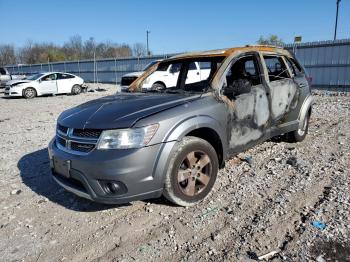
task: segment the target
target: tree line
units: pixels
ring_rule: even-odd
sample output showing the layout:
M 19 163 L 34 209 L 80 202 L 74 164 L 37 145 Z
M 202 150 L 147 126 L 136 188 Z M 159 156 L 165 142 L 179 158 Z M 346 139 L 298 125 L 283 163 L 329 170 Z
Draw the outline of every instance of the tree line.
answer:
M 0 45 L 0 65 L 29 64 L 44 63 L 61 61 L 91 59 L 112 58 L 128 57 L 133 56 L 140 57 L 148 55 L 145 45 L 141 43 L 136 43 L 131 46 L 128 44 L 120 44 L 109 41 L 103 42 L 98 42 L 92 37 L 84 41 L 81 36 L 76 35 L 69 38 L 63 45 L 59 45 L 51 43 L 35 43 L 32 41 L 28 41 L 24 46 L 17 48 L 12 44 L 4 44 Z
M 59 45 L 51 43 L 35 43 L 29 40 L 23 47 L 17 48 L 11 44 L 6 44 L 0 45 L 0 65 L 29 64 L 44 63 L 61 61 L 78 60 L 88 59 L 115 58 L 135 56 L 136 57 L 147 56 L 147 50 L 145 45 L 141 43 L 136 43 L 131 46 L 127 44 L 120 44 L 109 41 L 103 42 L 98 42 L 92 37 L 84 41 L 81 36 L 76 35 L 69 38 L 63 45 Z M 270 35 L 265 37 L 261 36 L 256 43 L 261 44 L 265 44 L 281 46 L 285 43 L 276 35 Z

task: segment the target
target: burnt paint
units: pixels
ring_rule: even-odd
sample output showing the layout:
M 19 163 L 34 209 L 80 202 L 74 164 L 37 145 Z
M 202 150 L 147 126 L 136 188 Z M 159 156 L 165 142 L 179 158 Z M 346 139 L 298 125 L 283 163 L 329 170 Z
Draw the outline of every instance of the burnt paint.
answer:
M 222 101 L 225 103 L 228 112 L 227 117 L 227 130 L 230 152 L 235 152 L 244 147 L 250 143 L 258 140 L 264 136 L 266 128 L 268 125 L 270 117 L 270 113 L 269 104 L 264 85 L 256 85 L 258 86 L 253 86 L 250 93 L 238 95 L 230 104 L 225 97 Z

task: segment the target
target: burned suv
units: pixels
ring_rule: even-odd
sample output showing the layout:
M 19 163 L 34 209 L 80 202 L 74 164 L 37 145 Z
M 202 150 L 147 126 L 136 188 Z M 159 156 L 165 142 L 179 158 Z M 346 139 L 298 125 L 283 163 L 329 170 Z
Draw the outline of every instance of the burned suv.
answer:
M 176 204 L 186 206 L 193 205 L 206 197 L 214 185 L 219 168 L 224 166 L 225 160 L 272 137 L 283 134 L 286 139 L 293 142 L 303 141 L 307 133 L 312 101 L 309 85 L 304 70 L 293 56 L 284 49 L 267 46 L 248 46 L 244 47 L 179 55 L 155 64 L 129 86 L 129 92 L 106 97 L 91 101 L 63 112 L 58 118 L 56 136 L 49 144 L 49 154 L 53 177 L 56 182 L 66 189 L 78 195 L 98 202 L 109 203 L 123 203 L 141 199 L 156 198 L 162 195 Z M 141 88 L 153 74 L 171 66 L 180 69 L 169 75 L 175 85 L 164 88 L 148 89 Z M 203 74 L 191 66 L 194 62 L 210 72 Z

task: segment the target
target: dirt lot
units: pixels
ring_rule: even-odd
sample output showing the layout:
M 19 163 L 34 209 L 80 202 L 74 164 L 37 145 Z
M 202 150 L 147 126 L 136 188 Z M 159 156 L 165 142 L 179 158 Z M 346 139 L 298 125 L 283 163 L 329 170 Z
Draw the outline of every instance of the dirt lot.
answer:
M 317 95 L 308 136 L 303 143 L 290 144 L 276 140 L 267 142 L 246 152 L 226 163 L 226 168 L 220 171 L 213 193 L 203 203 L 191 208 L 175 207 L 164 199 L 134 202 L 124 206 L 112 206 L 97 204 L 77 197 L 56 185 L 50 177 L 49 162 L 46 146 L 55 133 L 55 123 L 58 116 L 63 110 L 89 100 L 113 93 L 114 87 L 108 87 L 108 92 L 90 93 L 74 96 L 61 96 L 36 98 L 32 100 L 0 98 L 0 131 L 1 135 L 0 154 L 0 261 L 92 261 L 157 261 L 200 260 L 253 261 L 266 254 L 275 251 L 266 258 L 275 261 L 304 261 L 308 260 L 327 261 L 350 261 L 350 179 L 349 175 L 350 155 L 350 96 L 331 96 Z

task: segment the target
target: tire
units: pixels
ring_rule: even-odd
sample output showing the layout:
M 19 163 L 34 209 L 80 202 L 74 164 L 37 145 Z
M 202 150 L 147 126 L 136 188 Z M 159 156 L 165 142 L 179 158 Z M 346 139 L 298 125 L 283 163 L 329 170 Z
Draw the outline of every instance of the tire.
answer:
M 154 83 L 152 86 L 152 90 L 161 90 L 166 88 L 166 86 L 164 84 L 160 83 Z
M 291 143 L 299 142 L 303 141 L 305 138 L 308 132 L 309 122 L 310 115 L 311 114 L 307 113 L 304 120 L 302 127 L 297 130 L 287 133 L 287 138 L 288 142 L 293 142 Z
M 82 90 L 81 86 L 77 85 L 75 85 L 72 87 L 71 94 L 74 95 L 79 95 L 80 94 Z
M 188 136 L 183 138 L 183 140 L 179 143 L 175 152 L 172 156 L 169 163 L 169 167 L 165 178 L 165 182 L 163 194 L 169 201 L 181 206 L 191 206 L 203 200 L 210 192 L 215 182 L 219 167 L 218 157 L 214 148 L 205 140 L 195 137 Z
M 35 89 L 30 87 L 28 89 L 27 87 L 24 91 L 23 89 L 23 97 L 27 99 L 31 99 L 37 96 L 37 93 Z

